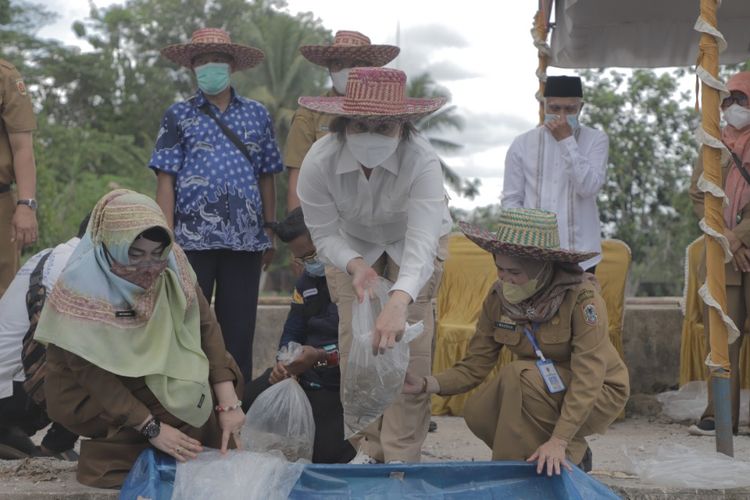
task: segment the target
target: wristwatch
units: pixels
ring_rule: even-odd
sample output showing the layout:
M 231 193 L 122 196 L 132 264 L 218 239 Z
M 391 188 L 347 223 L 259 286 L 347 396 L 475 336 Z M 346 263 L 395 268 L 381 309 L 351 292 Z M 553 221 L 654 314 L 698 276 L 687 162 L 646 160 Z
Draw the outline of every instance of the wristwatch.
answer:
M 143 427 L 140 432 L 144 436 L 148 439 L 152 439 L 156 437 L 160 434 L 160 421 L 154 417 L 146 423 Z
M 38 205 L 36 200 L 32 198 L 28 199 L 21 199 L 17 200 L 17 205 L 25 205 L 32 209 L 32 210 L 36 210 Z

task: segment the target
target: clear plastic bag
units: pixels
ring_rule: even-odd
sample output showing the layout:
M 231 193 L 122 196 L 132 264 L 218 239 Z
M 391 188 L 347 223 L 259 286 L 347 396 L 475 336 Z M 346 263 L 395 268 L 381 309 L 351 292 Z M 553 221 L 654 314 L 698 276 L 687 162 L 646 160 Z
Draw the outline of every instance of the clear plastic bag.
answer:
M 349 438 L 361 431 L 383 414 L 384 410 L 400 395 L 410 357 L 409 343 L 422 333 L 424 327 L 421 321 L 413 325 L 407 325 L 401 341 L 397 342 L 394 348 L 376 356 L 372 352 L 372 341 L 375 321 L 388 299 L 388 292 L 393 283 L 381 278 L 375 286 L 375 298 L 370 298 L 367 294 L 363 303 L 354 300 L 352 326 L 353 338 L 352 345 L 344 374 L 342 402 L 344 413 L 345 439 Z
M 282 500 L 288 497 L 303 471 L 304 463 L 289 463 L 280 456 L 243 451 L 231 450 L 225 455 L 221 455 L 219 451 L 211 450 L 199 454 L 197 458 L 177 465 L 173 498 L 183 500 L 201 500 L 219 498 L 226 500 Z
M 738 460 L 713 451 L 701 451 L 676 444 L 666 446 L 660 446 L 655 456 L 640 460 L 630 457 L 626 452 L 626 456 L 631 462 L 634 471 L 644 483 L 652 484 L 666 487 L 675 487 L 705 489 L 718 489 L 746 487 L 750 485 L 750 463 Z
M 289 378 L 271 386 L 260 394 L 249 409 L 241 436 L 244 449 L 254 452 L 267 452 L 278 451 L 288 460 L 294 462 L 298 460 L 312 461 L 315 432 L 315 424 L 311 407 L 305 392 L 294 378 Z M 284 346 L 279 352 L 277 359 L 285 364 L 289 364 L 301 354 L 302 346 L 291 341 L 288 346 Z
M 708 394 L 706 381 L 692 381 L 685 384 L 676 391 L 669 391 L 661 393 L 656 396 L 657 400 L 662 404 L 662 414 L 677 422 L 695 422 L 700 418 L 706 407 Z M 741 402 L 740 406 L 739 425 L 746 425 L 750 422 L 748 412 L 743 409 L 747 409 L 750 403 L 750 390 L 742 389 L 740 394 Z

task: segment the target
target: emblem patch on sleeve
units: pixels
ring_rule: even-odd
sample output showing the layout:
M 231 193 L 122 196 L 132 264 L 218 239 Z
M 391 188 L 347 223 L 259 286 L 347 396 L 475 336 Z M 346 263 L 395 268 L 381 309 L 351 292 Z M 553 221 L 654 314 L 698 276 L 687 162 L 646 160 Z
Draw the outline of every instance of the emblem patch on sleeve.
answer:
M 22 79 L 18 79 L 15 83 L 18 91 L 20 95 L 25 96 L 27 95 L 27 89 L 23 80 Z
M 587 324 L 594 325 L 596 324 L 598 319 L 596 310 L 595 305 L 590 303 L 586 305 L 583 309 L 583 313 L 584 319 Z

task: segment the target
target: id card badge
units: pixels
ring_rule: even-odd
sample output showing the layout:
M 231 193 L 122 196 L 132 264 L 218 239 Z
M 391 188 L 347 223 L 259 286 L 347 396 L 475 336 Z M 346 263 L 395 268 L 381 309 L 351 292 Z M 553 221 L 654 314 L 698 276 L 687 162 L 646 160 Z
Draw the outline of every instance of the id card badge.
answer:
M 538 360 L 536 364 L 545 383 L 550 393 L 553 394 L 560 392 L 565 391 L 565 386 L 560 377 L 552 361 L 548 359 L 544 360 Z

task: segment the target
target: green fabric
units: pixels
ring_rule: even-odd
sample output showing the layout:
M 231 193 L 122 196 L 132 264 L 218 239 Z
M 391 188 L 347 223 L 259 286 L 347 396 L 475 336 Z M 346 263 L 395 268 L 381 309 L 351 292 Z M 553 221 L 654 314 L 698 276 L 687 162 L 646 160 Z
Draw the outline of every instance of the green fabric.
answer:
M 102 245 L 106 246 L 113 258 L 123 264 L 129 265 L 127 251 L 138 235 L 147 229 L 156 226 L 164 228 L 171 235 L 158 205 L 146 196 L 123 190 L 118 190 L 104 197 L 94 209 L 88 230 L 59 279 L 40 318 L 35 337 L 38 341 L 54 344 L 114 374 L 127 377 L 144 377 L 147 385 L 165 408 L 179 419 L 195 427 L 201 427 L 208 419 L 213 406 L 208 378 L 209 362 L 201 347 L 200 314 L 195 289 L 195 277 L 182 250 L 173 244 L 164 251 L 169 266 L 147 291 L 113 274 Z

